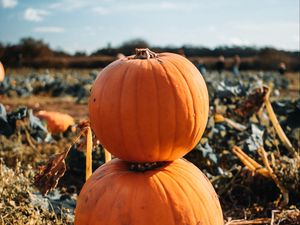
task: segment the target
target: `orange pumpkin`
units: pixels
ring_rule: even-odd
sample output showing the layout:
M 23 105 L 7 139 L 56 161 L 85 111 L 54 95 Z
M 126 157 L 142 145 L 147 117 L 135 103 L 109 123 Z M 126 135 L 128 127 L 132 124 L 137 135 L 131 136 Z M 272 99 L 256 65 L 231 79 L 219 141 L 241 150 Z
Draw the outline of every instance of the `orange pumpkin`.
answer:
M 143 172 L 130 171 L 128 163 L 118 159 L 114 159 L 97 169 L 83 187 L 78 198 L 75 214 L 75 225 L 121 225 L 125 224 L 136 225 L 198 225 L 224 225 L 222 212 L 218 198 L 210 182 L 198 168 L 188 161 L 181 159 L 171 162 L 165 166 Z
M 119 158 L 133 162 L 146 162 L 171 161 L 181 157 L 191 150 L 201 138 L 207 122 L 209 106 L 208 94 L 205 82 L 198 70 L 189 60 L 176 54 L 168 53 L 155 54 L 147 49 L 140 49 L 135 56 L 126 57 L 112 63 L 102 70 L 93 85 L 89 102 L 89 113 L 91 126 L 97 137 L 106 149 Z
M 71 126 L 75 124 L 74 121 L 73 117 L 72 117 L 69 115 L 64 113 L 48 111 L 41 110 L 35 115 L 38 117 L 47 121 L 47 126 L 48 130 L 52 133 L 56 133 L 63 132 L 67 130 L 69 126 Z
M 5 75 L 5 71 L 3 66 L 1 62 L 0 63 L 0 81 L 1 83 L 4 79 Z

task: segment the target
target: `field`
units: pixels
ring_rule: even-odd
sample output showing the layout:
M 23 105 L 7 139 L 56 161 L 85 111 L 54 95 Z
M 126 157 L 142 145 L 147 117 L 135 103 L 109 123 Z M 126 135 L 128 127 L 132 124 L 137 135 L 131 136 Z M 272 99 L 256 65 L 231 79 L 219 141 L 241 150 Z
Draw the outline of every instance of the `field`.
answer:
M 241 73 L 238 80 L 228 71 L 221 74 L 213 71 L 205 75 L 210 97 L 210 104 L 211 108 L 206 132 L 197 146 L 189 153 L 185 157 L 201 169 L 208 177 L 214 186 L 219 196 L 224 214 L 225 224 L 299 224 L 300 218 L 300 180 L 299 161 L 300 137 L 300 73 L 288 73 L 282 76 L 275 72 L 245 71 Z M 0 135 L 0 206 L 0 224 L 72 224 L 74 219 L 74 212 L 77 196 L 85 180 L 85 155 L 82 146 L 75 143 L 66 159 L 67 171 L 58 183 L 57 187 L 46 196 L 42 196 L 39 191 L 34 185 L 34 176 L 38 170 L 39 166 L 46 164 L 50 157 L 63 151 L 71 145 L 77 133 L 69 130 L 62 134 L 53 135 L 50 140 L 38 135 L 30 126 L 28 117 L 24 117 L 18 122 L 14 131 L 11 135 Z M 55 111 L 67 113 L 73 117 L 77 123 L 88 119 L 87 100 L 92 83 L 99 71 L 84 69 L 49 69 L 7 69 L 7 80 L 0 87 L 0 103 L 4 105 L 7 113 L 15 112 L 23 106 L 32 109 L 34 115 L 40 110 Z M 295 149 L 295 155 L 284 145 L 272 123 L 268 111 L 260 107 L 263 100 L 261 92 L 254 92 L 262 89 L 262 84 L 268 85 L 272 90 L 270 99 L 277 118 L 282 127 L 285 134 Z M 263 160 L 263 155 L 257 150 L 263 146 L 273 172 L 266 176 L 258 172 L 260 168 L 251 170 L 247 162 L 243 161 L 236 152 L 241 151 L 257 162 L 265 169 L 266 165 Z M 103 150 L 101 146 L 96 146 L 93 153 L 93 170 L 104 163 Z M 245 101 L 251 102 L 251 107 L 245 109 Z M 275 181 L 271 174 L 276 176 Z

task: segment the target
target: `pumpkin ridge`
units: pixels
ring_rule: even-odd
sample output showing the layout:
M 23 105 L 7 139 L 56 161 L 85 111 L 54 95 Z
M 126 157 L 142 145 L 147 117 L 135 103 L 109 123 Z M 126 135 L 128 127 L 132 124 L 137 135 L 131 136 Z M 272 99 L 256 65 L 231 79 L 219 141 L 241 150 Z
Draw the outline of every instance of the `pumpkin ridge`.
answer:
M 201 126 L 201 123 L 198 128 L 197 130 L 197 123 L 196 123 L 198 112 L 196 112 L 197 107 L 195 107 L 196 103 L 195 98 L 194 98 L 192 93 L 190 89 L 189 87 L 189 89 L 192 95 L 194 110 L 194 121 L 195 121 L 194 125 L 193 134 L 194 134 L 192 143 L 198 142 L 199 142 L 202 135 L 201 134 L 199 138 L 199 133 L 203 133 L 206 127 L 208 115 L 208 112 L 206 117 L 206 121 L 205 125 Z M 201 101 L 203 101 L 202 92 L 201 93 L 198 86 L 197 88 L 197 92 L 201 97 Z M 190 85 L 189 84 L 185 76 L 184 77 L 184 78 L 188 85 Z M 206 88 L 207 88 L 204 80 L 203 82 Z M 203 119 L 201 117 L 200 119 L 198 115 L 198 120 L 199 120 Z M 194 146 L 191 146 L 192 149 Z M 193 81 L 192 86 L 194 83 Z M 202 76 L 201 73 L 200 76 Z M 198 143 L 194 144 L 196 145 Z M 189 60 L 188 62 L 190 63 Z M 199 82 L 194 82 L 197 83 Z M 209 110 L 209 105 L 208 108 Z M 183 72 L 182 74 L 184 74 Z M 193 79 L 195 79 L 194 77 Z M 205 100 L 204 102 L 206 102 Z M 199 113 L 200 115 L 200 112 Z
M 173 138 L 172 144 L 172 148 L 170 148 L 169 153 L 168 159 L 169 157 L 170 159 L 170 157 L 173 153 L 174 148 L 174 144 L 176 140 L 177 134 L 177 113 L 178 115 L 177 110 L 177 106 L 175 94 L 175 87 L 172 81 L 172 79 L 170 79 L 170 77 L 169 73 L 168 73 L 166 68 L 165 68 L 163 63 L 160 63 L 161 66 L 165 72 L 167 80 L 168 80 L 171 85 L 172 89 L 172 93 L 174 102 L 174 116 L 176 121 L 174 127 Z
M 157 100 L 156 103 L 158 104 L 155 104 L 156 106 L 157 121 L 157 129 L 158 129 L 157 133 L 158 139 L 157 137 L 158 143 L 158 147 L 157 154 L 160 158 L 161 146 L 161 140 L 160 136 L 161 130 L 161 121 L 159 114 L 160 116 L 159 110 L 160 112 L 159 90 L 157 82 L 156 73 L 154 72 L 156 72 L 152 64 L 151 60 L 149 60 L 149 65 L 151 66 L 152 76 L 154 81 L 155 87 L 155 91 L 153 92 L 157 94 L 156 95 Z
M 107 76 L 102 78 L 103 80 L 103 85 L 102 83 L 103 88 L 102 88 L 100 93 L 99 94 L 99 99 L 98 101 L 102 102 L 103 96 L 107 87 L 107 81 L 109 80 L 109 76 L 105 74 Z M 99 104 L 97 104 L 96 107 L 98 114 L 97 116 L 100 117 L 103 112 L 102 109 L 103 107 Z M 122 64 L 123 63 L 117 63 L 116 61 L 115 65 L 113 64 L 110 66 L 115 69 L 119 68 Z M 102 136 L 103 130 L 103 125 L 101 122 L 98 129 L 100 134 L 99 136 Z M 98 75 L 98 76 L 95 82 L 99 79 L 99 80 L 101 79 L 101 75 Z M 106 70 L 109 68 L 107 67 L 104 69 L 102 70 Z M 92 88 L 93 95 L 95 94 Z M 92 126 L 94 124 L 91 124 L 91 128 Z M 92 96 L 89 97 L 92 98 Z M 98 136 L 97 138 L 99 138 Z M 92 99 L 91 100 L 92 102 Z M 90 115 L 90 112 L 89 113 Z M 91 122 L 91 119 L 90 120 Z
M 92 192 L 93 189 L 96 185 L 97 187 L 97 185 L 99 181 L 97 179 L 96 181 L 91 183 L 92 184 L 86 184 L 89 186 L 87 186 L 88 188 L 87 189 L 82 189 L 80 193 L 81 195 L 85 194 L 85 196 L 88 192 Z M 87 225 L 91 225 L 90 224 L 91 217 L 88 217 L 87 224 Z M 96 205 L 101 198 L 97 198 L 96 203 L 95 201 L 95 205 Z M 94 210 L 97 208 L 95 208 L 91 211 L 94 212 Z M 88 179 L 91 180 L 91 178 Z M 84 192 L 82 191 L 84 190 Z
M 182 166 L 181 168 L 179 164 L 178 167 L 176 164 L 176 168 L 178 168 L 175 170 L 179 171 L 186 172 L 184 168 L 183 170 Z M 193 174 L 190 175 L 194 177 L 192 178 L 198 179 L 198 176 L 197 176 Z M 194 170 L 194 168 L 190 166 L 188 167 Z M 187 162 L 191 163 L 188 161 L 187 161 Z
M 206 188 L 205 188 L 209 194 L 210 195 L 204 195 L 210 198 L 211 202 L 214 202 L 216 207 L 219 208 L 220 211 L 222 211 L 222 209 L 219 203 L 219 199 L 217 194 L 216 193 L 212 184 L 205 174 L 204 175 L 202 171 L 200 171 L 203 177 L 207 182 L 205 185 L 206 185 Z M 180 173 L 177 169 L 175 173 L 181 177 L 185 182 L 189 183 L 192 189 L 198 194 L 200 200 L 205 206 L 205 202 L 203 203 L 203 200 L 200 194 L 199 190 L 195 189 L 195 187 L 191 180 L 187 179 L 184 175 L 187 171 L 183 169 L 179 165 L 178 169 L 179 168 L 181 172 Z M 199 170 L 197 167 L 189 162 L 190 164 L 189 166 L 190 170 Z M 200 178 L 196 176 L 195 177 L 194 173 L 189 174 L 191 175 L 197 180 Z M 205 211 L 209 210 L 205 207 L 202 207 L 206 210 Z M 223 217 L 222 220 L 223 222 Z
M 121 137 L 122 146 L 125 146 L 122 149 L 123 152 L 127 152 L 126 142 L 126 138 L 125 138 L 123 126 L 122 121 L 121 114 L 122 116 L 122 111 L 121 109 L 123 104 L 122 103 L 122 96 L 124 89 L 124 85 L 127 75 L 128 70 L 129 72 L 130 66 L 129 64 L 128 64 L 125 70 L 124 74 L 121 79 L 121 88 L 120 88 L 117 108 L 118 108 L 118 121 L 120 129 Z
M 190 180 L 186 178 L 186 177 L 181 174 L 176 171 L 178 170 L 175 170 L 171 172 L 177 175 L 175 176 L 179 176 L 182 179 L 188 184 L 191 189 L 193 189 L 194 193 L 198 194 L 199 190 L 195 189 L 194 184 L 190 182 Z M 191 203 L 191 199 L 190 199 L 186 197 L 184 188 L 181 185 L 174 177 L 170 176 L 169 176 L 167 172 L 166 175 L 167 175 L 178 185 L 184 194 L 184 196 L 188 199 L 189 205 L 194 205 L 192 204 Z M 198 210 L 202 210 L 205 211 L 208 215 L 208 212 L 205 206 L 205 203 L 201 197 L 198 197 L 198 201 L 200 202 L 199 206 L 203 206 Z M 193 206 L 192 209 L 195 216 L 197 214 Z M 208 224 L 206 220 L 205 223 L 206 224 Z M 196 223 L 198 221 L 195 221 L 195 225 Z
M 89 192 L 93 192 L 94 189 L 97 188 L 99 182 L 104 182 L 105 182 L 106 178 L 108 181 L 112 177 L 114 178 L 116 175 L 115 176 L 116 171 L 113 171 L 109 173 L 107 171 L 103 173 L 107 173 L 104 177 L 102 177 L 99 179 L 94 180 L 93 178 L 89 178 L 87 182 L 85 183 L 85 187 L 89 187 L 88 188 L 82 189 L 80 193 L 80 195 L 85 195 Z M 117 175 L 119 176 L 121 176 L 127 173 L 129 171 L 124 171 L 122 172 L 118 172 Z M 95 206 L 100 199 L 99 197 L 95 203 Z M 95 175 L 94 174 L 91 176 L 97 176 L 99 172 L 98 171 Z M 103 180 L 104 178 L 104 181 Z
M 206 124 L 202 127 L 200 126 L 195 133 L 197 123 L 196 122 L 196 116 L 194 118 L 194 128 L 192 133 L 194 134 L 193 140 L 193 144 L 198 137 L 200 132 L 201 134 L 204 130 L 206 126 Z M 199 113 L 196 113 L 195 100 L 192 93 L 190 88 L 189 83 L 186 78 L 184 73 L 179 69 L 179 70 L 183 76 L 183 77 L 187 84 L 189 88 L 187 89 L 190 91 L 192 98 L 193 102 L 194 114 L 197 115 Z M 203 99 L 202 96 L 202 92 L 199 91 L 198 88 L 196 88 L 198 93 L 201 97 L 201 101 Z M 183 59 L 187 62 L 185 63 L 191 63 L 190 61 L 185 58 Z M 180 61 L 177 63 L 181 65 L 179 66 L 183 66 L 182 62 Z M 203 82 L 206 88 L 207 88 L 204 79 Z M 175 56 L 176 58 L 180 58 L 176 55 Z M 202 75 L 200 73 L 201 78 L 203 79 Z M 175 67 L 177 67 L 175 63 Z M 208 116 L 209 115 L 205 116 L 208 117 Z M 193 145 L 192 148 L 194 147 Z M 200 117 L 199 119 L 201 119 Z M 198 141 L 200 141 L 199 139 Z
M 158 182 L 154 182 L 154 183 L 158 190 L 160 190 L 160 192 L 159 193 L 163 195 L 167 202 L 169 203 L 171 198 L 170 197 L 166 190 L 166 189 L 163 183 L 160 179 L 159 176 L 154 175 L 153 178 Z M 177 225 L 176 222 L 175 214 L 172 212 L 175 211 L 174 206 L 173 208 L 173 204 L 167 204 L 171 207 L 168 207 L 169 214 L 173 215 L 172 216 L 174 225 Z
M 174 62 L 170 60 L 169 62 L 172 64 L 181 75 L 186 84 L 187 88 L 188 87 L 187 89 L 192 100 L 192 106 L 193 114 L 195 114 L 195 103 L 193 95 L 190 89 L 189 83 L 188 83 L 184 74 L 177 66 Z M 193 127 L 192 132 L 188 135 L 190 136 L 195 132 L 196 126 L 195 127 L 196 122 L 196 118 L 195 115 L 193 119 L 194 121 L 192 127 Z M 193 137 L 193 143 L 195 138 L 196 137 Z M 185 146 L 186 147 L 188 147 L 191 148 L 189 146 Z M 192 149 L 188 149 L 190 150 Z
M 141 128 L 139 124 L 138 116 L 139 116 L 138 112 L 139 106 L 138 108 L 138 103 L 139 101 L 137 100 L 139 95 L 138 94 L 138 89 L 139 83 L 142 79 L 141 80 L 141 76 L 137 75 L 135 89 L 135 96 L 134 94 L 135 102 L 135 114 L 133 115 L 137 115 L 133 118 L 135 118 L 135 123 L 137 134 L 137 138 L 139 142 L 139 148 L 138 148 L 142 155 L 143 154 L 144 154 L 142 149 L 144 145 L 139 131 L 141 130 Z M 139 66 L 143 63 L 141 62 L 140 62 Z
M 118 187 L 119 186 L 117 190 L 119 191 L 114 191 L 114 195 L 113 195 L 116 200 L 118 199 L 118 195 L 120 192 L 119 190 L 123 189 L 122 188 L 122 186 L 117 182 L 118 178 L 119 178 L 123 175 L 125 174 L 122 173 L 120 174 L 116 174 L 118 175 L 112 174 L 114 175 L 113 179 L 114 177 L 114 183 L 118 183 Z M 98 197 L 94 205 L 94 208 L 90 214 L 91 215 L 97 215 L 97 213 L 93 212 L 99 208 L 98 204 L 102 204 L 104 203 L 99 200 L 102 200 L 101 197 Z M 92 216 L 90 217 L 89 217 L 88 221 L 88 225 L 93 225 L 93 223 L 90 223 L 91 219 L 93 220 L 91 221 L 98 221 L 93 219 L 95 218 Z M 112 201 L 113 203 L 111 206 L 111 210 L 114 206 L 114 205 L 119 201 Z M 113 215 L 112 213 L 109 215 Z M 100 181 L 95 182 L 97 183 Z M 109 178 L 108 176 L 107 180 Z
M 134 212 L 136 209 L 137 202 L 138 196 L 137 198 L 140 187 L 139 185 L 135 185 L 131 190 L 131 198 L 129 198 L 129 200 L 128 204 L 127 204 L 129 208 L 129 212 Z M 130 221 L 128 222 L 132 222 L 128 224 L 133 224 L 135 223 L 131 223 L 133 222 L 131 221 L 135 219 L 130 217 Z
M 176 186 L 179 187 L 179 188 L 183 194 L 183 195 L 185 199 L 189 204 L 187 205 L 192 206 L 193 206 L 192 201 L 193 200 L 195 199 L 189 199 L 186 195 L 185 188 L 183 187 L 182 186 L 180 182 L 179 182 L 173 177 L 168 174 L 171 171 L 167 171 L 163 174 L 165 174 L 165 176 L 169 177 L 170 180 L 173 180 L 174 183 L 178 185 Z M 191 207 L 192 210 L 194 215 L 196 215 L 197 214 L 194 208 L 195 207 Z M 175 168 L 173 171 L 172 169 L 172 173 L 176 173 L 177 175 L 179 174 L 175 172 L 177 171 Z M 196 194 L 199 190 L 195 190 L 193 187 L 193 191 L 194 190 Z M 194 184 L 190 185 L 190 182 L 188 182 L 189 186 L 195 186 L 193 185 Z M 183 180 L 187 181 L 189 179 L 185 179 L 185 176 Z M 196 224 L 196 221 L 193 221 L 193 224 Z M 179 176 L 182 177 L 184 176 Z
M 153 162 L 156 157 L 153 153 L 157 154 L 158 145 L 158 141 L 159 133 L 156 137 L 157 129 L 157 123 L 150 123 L 144 119 L 148 117 L 152 122 L 157 120 L 159 118 L 159 114 L 157 114 L 157 110 L 153 109 L 158 108 L 156 102 L 158 101 L 153 101 L 152 96 L 157 93 L 153 91 L 156 85 L 155 80 L 152 75 L 152 71 L 149 67 L 149 60 L 139 60 L 139 68 L 137 71 L 137 76 L 140 75 L 138 87 L 137 91 L 137 105 L 143 107 L 137 107 L 137 112 L 136 116 L 139 129 L 139 134 L 142 145 L 143 145 L 141 149 L 142 153 L 138 158 L 137 162 L 147 162 L 146 158 Z M 150 109 L 146 99 L 149 95 L 151 93 L 151 98 L 150 102 L 152 107 Z M 146 92 L 143 90 L 150 87 L 148 86 L 151 85 L 151 92 L 148 91 Z M 148 105 L 149 111 L 151 112 L 145 111 L 144 105 Z M 151 132 L 145 133 L 146 129 L 144 128 L 145 126 L 150 129 Z M 151 83 L 145 83 L 143 78 L 143 74 L 147 81 Z M 149 149 L 149 140 L 152 140 L 151 144 Z
M 202 134 L 205 130 L 207 124 L 207 120 L 209 113 L 209 99 L 208 92 L 204 92 L 200 91 L 201 89 L 198 90 L 201 92 L 197 92 L 201 94 L 201 100 L 205 101 L 203 102 L 208 102 L 208 108 L 206 113 L 206 117 L 204 111 L 202 115 L 201 113 L 199 114 L 203 117 L 198 119 L 206 118 L 206 122 L 205 126 L 201 127 L 200 128 L 202 129 L 198 129 L 198 130 L 195 136 L 194 140 L 198 139 L 196 138 L 198 137 L 200 142 L 200 140 L 202 135 L 200 135 L 200 139 L 199 137 L 199 133 Z M 200 82 L 204 84 L 205 88 L 207 89 L 206 83 L 201 73 L 199 74 L 201 75 L 196 78 L 201 80 Z M 202 94 L 206 95 L 203 98 Z

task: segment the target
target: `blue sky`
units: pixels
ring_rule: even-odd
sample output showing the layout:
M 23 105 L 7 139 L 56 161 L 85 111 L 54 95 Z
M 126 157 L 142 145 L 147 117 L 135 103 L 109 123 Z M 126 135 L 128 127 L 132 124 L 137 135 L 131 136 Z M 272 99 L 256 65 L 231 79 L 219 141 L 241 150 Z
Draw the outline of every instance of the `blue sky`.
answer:
M 72 53 L 76 51 L 85 51 L 89 53 L 99 48 L 104 47 L 109 43 L 113 46 L 119 45 L 123 42 L 135 38 L 143 38 L 152 45 L 166 46 L 164 45 L 180 46 L 187 44 L 199 46 L 213 47 L 224 45 L 272 46 L 280 49 L 293 50 L 299 50 L 299 0 L 159 0 L 60 0 L 0 0 L 0 43 L 17 43 L 20 38 L 29 36 L 43 40 L 55 49 L 62 49 Z

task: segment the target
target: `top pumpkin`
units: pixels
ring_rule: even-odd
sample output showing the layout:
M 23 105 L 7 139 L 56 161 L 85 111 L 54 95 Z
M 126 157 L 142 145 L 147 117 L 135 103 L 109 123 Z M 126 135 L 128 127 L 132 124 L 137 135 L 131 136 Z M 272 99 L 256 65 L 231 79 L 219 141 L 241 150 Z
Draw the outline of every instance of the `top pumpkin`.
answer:
M 89 112 L 91 127 L 103 146 L 115 156 L 124 160 L 134 162 L 147 162 L 172 161 L 183 156 L 193 148 L 201 138 L 207 122 L 209 106 L 208 94 L 205 82 L 198 70 L 189 60 L 176 54 L 168 53 L 155 54 L 148 49 L 137 49 L 136 55 L 123 58 L 112 63 L 102 70 L 93 85 L 89 102 Z

